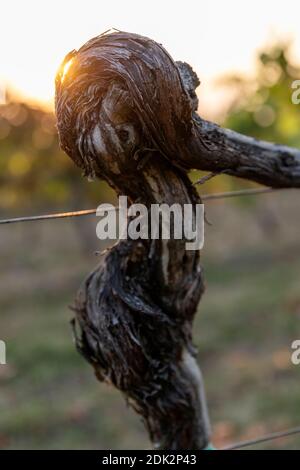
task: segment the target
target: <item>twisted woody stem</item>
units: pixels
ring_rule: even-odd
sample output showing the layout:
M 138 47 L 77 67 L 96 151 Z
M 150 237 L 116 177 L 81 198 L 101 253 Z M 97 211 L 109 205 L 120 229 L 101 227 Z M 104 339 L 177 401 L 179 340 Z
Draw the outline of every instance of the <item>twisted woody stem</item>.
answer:
M 103 178 L 120 194 L 127 195 L 131 202 L 139 202 L 149 207 L 153 203 L 192 204 L 194 208 L 200 199 L 185 173 L 192 168 L 228 173 L 276 187 L 300 187 L 300 151 L 257 141 L 234 133 L 202 120 L 196 113 L 198 103 L 194 89 L 199 85 L 198 78 L 188 64 L 174 61 L 162 47 L 150 39 L 133 34 L 117 32 L 98 36 L 67 56 L 56 79 L 56 113 L 61 146 L 88 176 Z M 185 251 L 186 240 L 123 240 L 113 247 L 100 265 L 87 278 L 77 296 L 75 304 L 76 322 L 80 331 L 77 335 L 77 348 L 92 365 L 99 380 L 112 384 L 124 394 L 130 405 L 142 416 L 154 446 L 166 449 L 204 449 L 209 442 L 210 430 L 201 375 L 195 357 L 195 350 L 192 344 L 192 324 L 198 303 L 204 290 L 204 284 L 198 251 Z

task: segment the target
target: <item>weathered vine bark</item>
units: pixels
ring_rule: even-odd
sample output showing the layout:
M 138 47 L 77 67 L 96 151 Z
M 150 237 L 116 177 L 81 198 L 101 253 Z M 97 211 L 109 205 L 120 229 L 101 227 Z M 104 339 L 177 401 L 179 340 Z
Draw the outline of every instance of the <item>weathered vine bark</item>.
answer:
M 300 154 L 298 150 L 266 143 L 242 136 L 201 119 L 196 113 L 198 103 L 195 91 L 200 82 L 188 64 L 174 61 L 162 47 L 150 39 L 134 34 L 116 32 L 95 37 L 78 50 L 68 54 L 56 78 L 56 113 L 61 146 L 87 175 L 106 179 L 119 194 L 127 195 L 132 203 L 142 203 L 149 207 L 153 203 L 182 204 L 192 203 L 194 208 L 201 199 L 188 179 L 187 170 L 194 168 L 231 174 L 276 187 L 300 187 Z M 195 350 L 192 344 L 192 322 L 204 288 L 199 252 L 185 250 L 186 240 L 123 240 L 113 247 L 103 261 L 83 284 L 75 302 L 76 322 L 80 330 L 77 340 L 78 349 L 93 366 L 98 379 L 114 385 L 127 397 L 129 404 L 142 416 L 154 446 L 166 449 L 204 449 L 210 441 L 210 430 L 201 375 L 195 359 Z

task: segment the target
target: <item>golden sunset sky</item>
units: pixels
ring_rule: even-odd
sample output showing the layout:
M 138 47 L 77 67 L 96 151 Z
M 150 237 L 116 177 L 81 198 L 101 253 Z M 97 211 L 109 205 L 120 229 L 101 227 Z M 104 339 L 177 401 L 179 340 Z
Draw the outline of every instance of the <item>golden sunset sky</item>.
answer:
M 247 73 L 253 73 L 255 66 L 255 55 L 258 49 L 278 38 L 290 39 L 294 41 L 293 53 L 296 59 L 300 60 L 300 28 L 299 23 L 300 5 L 299 0 L 287 0 L 283 2 L 266 0 L 253 0 L 246 2 L 239 0 L 179 0 L 110 0 L 51 0 L 11 0 L 1 2 L 0 53 L 0 79 L 29 99 L 51 105 L 54 92 L 54 76 L 57 68 L 64 55 L 72 49 L 77 48 L 88 39 L 112 27 L 148 36 L 163 44 L 175 59 L 189 62 L 197 72 L 202 83 L 200 92 L 204 102 L 216 104 L 218 92 L 214 79 L 224 73 L 236 71 Z

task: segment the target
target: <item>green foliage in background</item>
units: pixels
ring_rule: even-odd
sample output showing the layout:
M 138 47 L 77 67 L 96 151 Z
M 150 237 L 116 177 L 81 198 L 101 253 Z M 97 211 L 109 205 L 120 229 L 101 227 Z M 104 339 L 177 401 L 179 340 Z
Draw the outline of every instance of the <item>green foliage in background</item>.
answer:
M 54 114 L 10 97 L 7 104 L 0 106 L 0 210 L 5 210 L 11 213 L 14 209 L 28 213 L 30 207 L 35 211 L 40 207 L 67 209 L 85 208 L 113 198 L 113 193 L 104 182 L 89 184 L 87 180 L 82 178 L 80 170 L 75 167 L 68 157 L 59 150 Z M 239 132 L 268 140 L 300 147 L 300 137 L 298 125 L 300 117 L 300 106 L 292 105 L 292 82 L 300 77 L 300 68 L 292 64 L 290 57 L 290 44 L 277 44 L 272 48 L 259 54 L 255 78 L 247 78 L 236 75 L 222 79 L 222 83 L 228 90 L 228 94 L 233 97 L 223 120 L 222 124 Z M 230 190 L 243 186 L 253 186 L 253 183 L 237 181 L 226 176 L 219 176 L 205 185 L 205 192 L 222 191 Z M 191 176 L 196 180 L 199 176 L 199 171 Z
M 300 105 L 292 104 L 292 82 L 300 78 L 300 67 L 294 64 L 291 59 L 291 43 L 279 43 L 258 54 L 256 71 L 253 77 L 247 77 L 236 74 L 221 78 L 218 82 L 224 88 L 228 96 L 232 97 L 221 120 L 221 124 L 243 134 L 269 141 L 284 144 L 295 147 L 300 147 L 299 121 L 300 117 Z M 205 192 L 231 191 L 243 187 L 252 187 L 257 185 L 250 182 L 224 176 L 220 176 L 205 184 Z M 256 204 L 256 199 L 244 198 L 234 201 L 241 206 Z M 198 174 L 194 178 L 200 178 Z
M 294 366 L 290 359 L 292 341 L 299 337 L 300 300 L 299 287 L 300 267 L 298 204 L 293 192 L 285 192 L 251 199 L 251 210 L 247 211 L 228 200 L 222 204 L 207 205 L 207 218 L 213 224 L 206 227 L 206 243 L 202 258 L 207 284 L 207 292 L 200 304 L 194 327 L 194 342 L 199 350 L 199 359 L 204 376 L 213 428 L 213 441 L 218 448 L 238 440 L 255 438 L 269 432 L 283 430 L 300 424 L 299 382 L 300 366 Z M 95 218 L 74 218 L 58 222 L 54 220 L 36 224 L 21 224 L 1 226 L 0 253 L 3 274 L 0 285 L 0 332 L 7 345 L 7 366 L 0 368 L 0 449 L 145 449 L 150 445 L 143 427 L 133 412 L 127 409 L 122 396 L 115 390 L 97 382 L 89 365 L 75 352 L 69 320 L 74 315 L 68 308 L 83 278 L 99 260 L 94 254 L 95 250 L 103 251 L 95 234 Z M 14 99 L 0 107 L 0 210 L 21 215 L 53 207 L 58 210 L 89 207 L 112 197 L 112 192 L 101 182 L 89 183 L 81 177 L 81 173 L 59 149 L 53 114 Z M 235 76 L 222 81 L 233 98 L 223 122 L 225 126 L 250 135 L 295 146 L 300 146 L 298 126 L 300 107 L 291 103 L 291 81 L 300 78 L 300 70 L 291 64 L 288 45 L 279 45 L 259 55 L 256 77 L 251 79 Z M 200 188 L 201 192 L 228 190 L 245 184 L 226 175 L 213 179 Z M 299 435 L 285 440 L 277 440 L 254 447 L 268 449 L 299 449 Z
M 82 205 L 101 202 L 107 189 L 105 183 L 91 184 L 85 179 L 81 178 L 81 172 L 59 148 L 54 114 L 14 99 L 10 97 L 7 104 L 0 106 L 0 209 L 5 210 L 45 207 L 75 208 Z
M 248 79 L 238 76 L 227 77 L 225 84 L 235 90 L 235 95 L 226 117 L 224 125 L 244 134 L 296 147 L 300 145 L 299 123 L 300 117 L 300 107 L 292 103 L 292 85 L 293 81 L 300 78 L 300 68 L 292 64 L 290 57 L 290 44 L 279 44 L 267 51 L 260 53 L 258 58 L 257 73 L 254 79 Z

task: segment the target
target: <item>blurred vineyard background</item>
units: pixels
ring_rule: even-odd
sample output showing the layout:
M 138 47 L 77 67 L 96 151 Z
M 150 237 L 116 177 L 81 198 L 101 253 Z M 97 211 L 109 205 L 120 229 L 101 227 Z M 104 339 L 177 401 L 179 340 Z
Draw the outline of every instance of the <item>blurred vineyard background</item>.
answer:
M 195 324 L 195 343 L 199 349 L 199 359 L 205 378 L 216 446 L 220 446 L 239 439 L 248 438 L 300 424 L 299 367 L 292 365 L 290 359 L 292 340 L 300 338 L 300 282 L 299 199 L 295 190 L 268 195 L 207 203 L 207 217 L 211 224 L 206 227 L 206 241 L 202 256 L 208 285 Z M 73 314 L 68 308 L 81 281 L 98 261 L 94 252 L 102 248 L 95 234 L 95 217 L 13 225 L 0 227 L 1 282 L 0 287 L 0 338 L 7 342 L 7 366 L 0 368 L 0 448 L 21 449 L 85 448 L 104 449 L 147 448 L 149 444 L 142 425 L 117 392 L 97 382 L 90 368 L 75 351 L 69 324 Z M 8 93 L 8 102 L 0 107 L 0 218 L 47 212 L 90 208 L 114 199 L 114 193 L 103 183 L 87 181 L 59 149 L 53 113 L 24 102 Z M 250 79 L 237 75 L 222 77 L 216 87 L 224 87 L 232 101 L 214 118 L 222 124 L 243 133 L 293 146 L 300 147 L 300 107 L 291 104 L 291 82 L 300 78 L 300 68 L 289 59 L 289 44 L 280 43 L 258 55 L 256 76 Z M 221 175 L 198 189 L 203 193 L 231 190 L 254 185 Z M 259 446 L 265 448 L 300 448 L 300 437 L 295 437 Z M 192 173 L 191 177 L 197 179 L 200 173 Z

